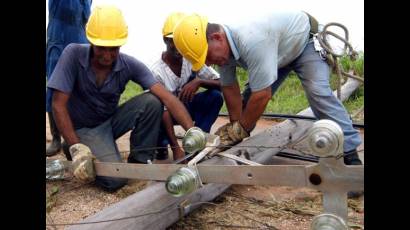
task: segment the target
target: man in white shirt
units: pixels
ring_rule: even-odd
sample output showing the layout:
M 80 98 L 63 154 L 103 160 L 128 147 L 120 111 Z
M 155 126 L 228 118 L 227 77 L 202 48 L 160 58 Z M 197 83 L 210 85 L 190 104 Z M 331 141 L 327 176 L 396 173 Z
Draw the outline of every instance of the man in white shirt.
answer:
M 177 50 L 173 41 L 173 29 L 180 19 L 186 16 L 182 13 L 171 13 L 166 20 L 162 30 L 164 43 L 166 44 L 166 51 L 163 52 L 159 60 L 152 65 L 151 70 L 154 76 L 159 82 L 163 84 L 165 88 L 171 92 L 183 102 L 189 112 L 197 127 L 201 128 L 205 132 L 210 132 L 211 127 L 217 118 L 220 110 L 223 104 L 223 99 L 220 91 L 219 74 L 212 68 L 206 65 L 197 72 L 192 72 L 192 64 L 184 58 Z M 156 158 L 160 160 L 168 158 L 167 144 L 170 144 L 173 152 L 173 159 L 175 160 L 184 156 L 184 152 L 179 145 L 174 131 L 174 127 L 175 122 L 169 112 L 164 108 L 162 127 L 159 135 L 158 146 L 163 148 L 158 151 Z M 201 86 L 208 89 L 202 92 L 196 93 Z

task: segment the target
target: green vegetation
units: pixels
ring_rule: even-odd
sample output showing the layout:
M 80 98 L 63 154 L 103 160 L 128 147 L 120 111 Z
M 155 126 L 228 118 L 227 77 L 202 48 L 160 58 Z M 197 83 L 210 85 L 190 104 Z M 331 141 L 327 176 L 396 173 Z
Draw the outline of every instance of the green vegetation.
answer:
M 125 102 L 130 99 L 136 95 L 137 95 L 143 92 L 143 91 L 142 87 L 135 83 L 131 81 L 129 81 L 124 92 L 122 94 L 120 98 L 119 104 L 121 104 Z
M 59 191 L 59 187 L 55 186 L 54 186 L 50 189 L 52 190 L 47 190 L 46 195 L 46 211 L 47 213 L 50 212 L 53 207 L 54 207 L 57 200 L 56 195 Z
M 302 86 L 297 76 L 294 72 L 291 72 L 287 78 L 282 84 L 269 102 L 265 112 L 268 113 L 295 114 L 309 106 Z M 348 57 L 344 57 L 339 60 L 343 67 L 343 70 L 347 72 L 348 70 L 353 69 L 356 75 L 363 77 L 364 75 L 364 54 L 360 53 L 356 61 L 351 61 Z M 353 114 L 361 108 L 364 104 L 364 86 L 362 85 L 348 100 L 344 102 L 344 105 L 350 114 Z M 122 95 L 120 101 L 122 103 L 134 96 L 142 92 L 141 87 L 131 81 L 127 86 L 126 89 Z M 247 80 L 247 72 L 241 68 L 237 68 L 237 76 L 242 91 Z M 332 90 L 336 90 L 337 76 L 333 73 L 330 80 Z M 220 112 L 228 112 L 224 103 L 224 105 Z

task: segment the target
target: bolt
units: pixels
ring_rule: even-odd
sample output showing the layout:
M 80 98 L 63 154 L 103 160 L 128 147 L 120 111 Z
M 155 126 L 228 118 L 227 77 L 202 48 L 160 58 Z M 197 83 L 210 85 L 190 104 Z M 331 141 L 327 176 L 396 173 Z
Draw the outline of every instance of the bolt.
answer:
M 253 175 L 250 173 L 247 174 L 248 178 L 248 179 L 252 179 Z
M 316 142 L 316 146 L 319 148 L 324 148 L 326 146 L 327 142 L 327 140 L 325 138 L 321 137 L 319 138 L 318 138 Z
M 314 173 L 309 176 L 309 180 L 313 185 L 317 185 L 321 184 L 322 181 L 320 175 Z

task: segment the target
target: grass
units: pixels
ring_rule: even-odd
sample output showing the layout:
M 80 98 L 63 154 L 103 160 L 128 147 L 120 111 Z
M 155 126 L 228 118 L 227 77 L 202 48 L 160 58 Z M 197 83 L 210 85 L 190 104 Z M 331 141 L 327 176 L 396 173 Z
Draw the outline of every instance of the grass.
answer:
M 55 195 L 59 192 L 59 187 L 55 186 L 53 186 L 50 191 L 47 191 L 46 194 L 46 211 L 47 213 L 50 212 L 53 207 L 54 207 L 57 200 Z
M 142 87 L 135 83 L 131 81 L 130 80 L 126 86 L 126 88 L 122 94 L 120 98 L 119 104 L 121 104 L 125 102 L 135 96 L 143 92 L 143 91 Z
M 300 81 L 294 72 L 291 72 L 287 78 L 278 89 L 277 91 L 268 104 L 264 112 L 266 113 L 295 114 L 308 107 L 309 105 Z M 343 103 L 345 107 L 350 114 L 353 114 L 357 111 L 364 105 L 364 86 L 362 85 L 348 100 Z M 364 54 L 360 53 L 356 61 L 352 61 L 346 57 L 341 58 L 340 62 L 345 70 L 353 69 L 357 75 L 363 77 L 364 75 Z M 142 92 L 142 88 L 133 82 L 129 82 L 125 90 L 120 99 L 120 104 L 121 104 L 134 96 L 139 94 Z M 237 76 L 242 91 L 247 80 L 247 72 L 241 68 L 237 68 Z M 332 90 L 336 90 L 336 85 L 337 79 L 334 73 L 330 78 L 330 82 Z M 225 102 L 220 112 L 227 112 Z

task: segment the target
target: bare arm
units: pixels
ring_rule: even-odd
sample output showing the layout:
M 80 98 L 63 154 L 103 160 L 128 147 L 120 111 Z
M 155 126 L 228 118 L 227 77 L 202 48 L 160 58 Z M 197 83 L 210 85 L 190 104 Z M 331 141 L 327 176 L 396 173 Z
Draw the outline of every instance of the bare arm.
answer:
M 196 78 L 184 85 L 178 96 L 184 102 L 188 102 L 192 101 L 195 94 L 198 91 L 199 87 L 204 87 L 209 89 L 213 88 L 218 89 L 220 89 L 220 85 L 219 80 L 208 80 L 197 78 Z
M 171 146 L 174 147 L 179 147 L 179 145 L 177 139 L 175 135 L 174 129 L 174 125 L 170 114 L 166 109 L 163 114 L 162 121 L 166 130 L 167 135 L 170 141 Z
M 193 122 L 188 112 L 182 102 L 171 93 L 167 90 L 159 83 L 153 85 L 150 89 L 152 93 L 158 97 L 164 104 L 165 105 L 172 116 L 185 130 L 187 130 L 192 127 L 193 127 Z
M 53 113 L 58 129 L 69 146 L 80 142 L 80 141 L 74 130 L 74 128 L 69 114 L 67 108 L 67 103 L 69 99 L 70 95 L 57 90 L 54 90 L 52 101 L 52 105 Z
M 247 103 L 241 117 L 240 117 L 239 121 L 240 123 L 246 131 L 250 132 L 255 126 L 257 121 L 265 110 L 267 104 L 271 98 L 272 94 L 271 93 L 271 89 L 272 88 L 268 87 L 266 88 L 256 92 L 252 92 L 250 98 Z
M 224 99 L 226 104 L 230 119 L 230 122 L 233 122 L 239 120 L 241 116 L 242 108 L 242 101 L 240 93 L 240 89 L 239 85 L 236 81 L 233 85 L 227 86 L 222 86 L 222 88 Z
M 200 83 L 200 86 L 208 89 L 220 89 L 220 81 L 215 79 L 213 80 L 211 80 L 199 79 Z
M 179 145 L 179 144 L 175 135 L 174 126 L 170 113 L 166 110 L 167 111 L 164 111 L 162 120 L 169 140 L 172 148 L 174 159 L 175 160 L 180 158 L 184 156 L 184 152 Z

